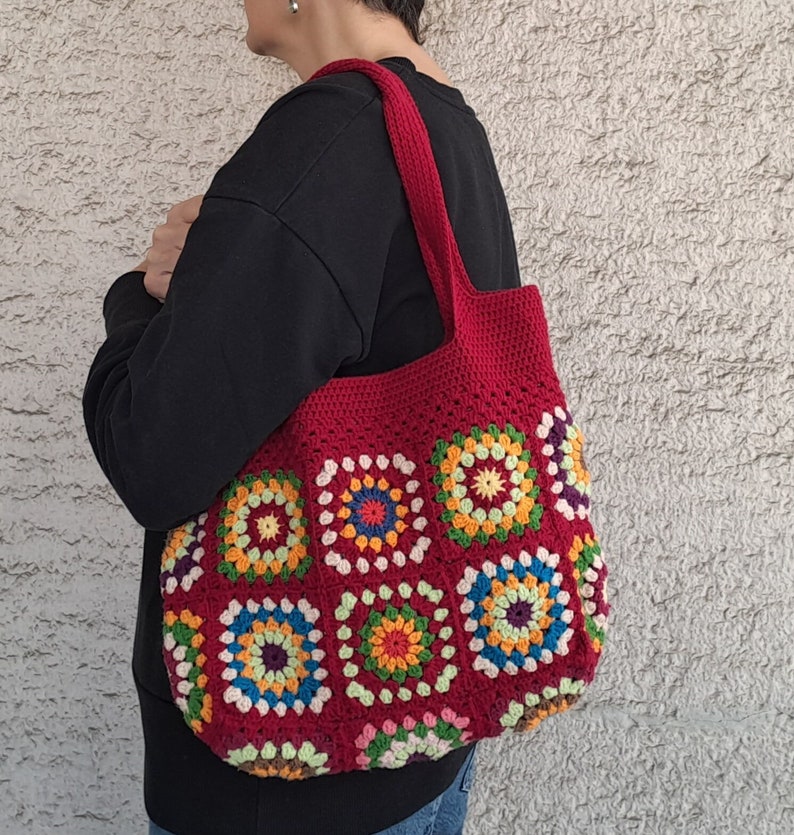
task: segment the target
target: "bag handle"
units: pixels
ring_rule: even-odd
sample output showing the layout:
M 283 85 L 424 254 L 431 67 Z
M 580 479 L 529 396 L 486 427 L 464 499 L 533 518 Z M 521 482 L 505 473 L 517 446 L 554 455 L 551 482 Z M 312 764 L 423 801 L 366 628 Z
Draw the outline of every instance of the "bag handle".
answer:
M 381 91 L 386 124 L 397 166 L 407 198 L 417 237 L 428 274 L 432 283 L 446 333 L 444 345 L 453 338 L 455 331 L 455 298 L 476 292 L 466 272 L 448 215 L 442 185 L 425 123 L 409 90 L 398 74 L 374 62 L 357 58 L 348 58 L 330 62 L 315 72 L 308 80 L 339 72 L 359 71 L 368 75 Z

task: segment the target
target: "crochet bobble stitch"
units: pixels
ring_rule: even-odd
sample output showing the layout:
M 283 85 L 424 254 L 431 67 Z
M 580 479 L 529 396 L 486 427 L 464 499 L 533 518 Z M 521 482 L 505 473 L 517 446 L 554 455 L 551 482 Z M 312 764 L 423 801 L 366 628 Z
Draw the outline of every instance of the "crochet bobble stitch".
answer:
M 400 453 L 326 459 L 313 481 L 319 493 L 312 508 L 319 540 L 310 539 L 304 482 L 293 472 L 263 470 L 232 479 L 211 508 L 170 533 L 161 558 L 161 590 L 164 600 L 163 651 L 174 695 L 188 725 L 231 765 L 256 776 L 304 779 L 341 770 L 327 728 L 344 720 L 341 704 L 323 732 L 311 737 L 312 727 L 341 695 L 373 714 L 350 738 L 357 753 L 346 768 L 397 768 L 419 759 L 437 759 L 481 736 L 532 730 L 545 718 L 575 706 L 591 677 L 527 678 L 514 699 L 497 698 L 479 687 L 491 706 L 486 713 L 472 689 L 472 675 L 503 681 L 549 670 L 584 635 L 590 652 L 601 653 L 607 626 L 606 568 L 589 522 L 590 477 L 582 454 L 584 437 L 568 411 L 559 406 L 542 414 L 534 433 L 538 447 L 511 424 L 478 426 L 437 439 L 425 464 L 433 467 L 425 485 L 418 464 Z M 457 577 L 449 591 L 407 574 L 397 583 L 364 582 L 365 578 L 421 565 L 433 546 L 432 517 L 448 544 L 437 552 Z M 314 576 L 316 559 L 342 583 L 331 619 L 322 617 L 324 596 L 314 601 L 284 592 Z M 458 684 L 470 695 L 471 716 L 429 707 Z M 537 538 L 546 530 L 561 532 L 577 521 L 564 556 L 542 547 Z M 283 723 L 282 739 L 263 737 L 247 716 Z M 376 716 L 377 711 L 399 703 L 412 708 L 399 723 Z M 460 561 L 464 555 L 489 545 L 498 547 L 476 567 Z M 228 593 L 217 582 L 201 596 L 208 572 L 222 576 Z M 300 724 L 308 739 L 290 730 L 305 710 L 317 717 Z M 479 710 L 490 725 L 476 734 L 469 728 Z M 215 721 L 224 725 L 223 743 L 207 736 Z M 451 588 L 457 593 L 457 616 L 451 614 Z M 523 543 L 513 554 L 503 552 L 512 541 Z M 222 698 L 215 708 L 210 690 Z M 425 495 L 435 502 L 433 516 Z
M 544 688 L 541 694 L 527 693 L 523 704 L 518 702 L 512 702 L 508 711 L 500 720 L 503 726 L 517 732 L 532 730 L 544 719 L 552 715 L 565 711 L 574 705 L 580 699 L 586 682 L 565 677 L 561 680 L 558 688 L 548 687 Z
M 442 521 L 453 523 L 446 535 L 468 549 L 474 540 L 486 545 L 492 536 L 504 543 L 511 533 L 521 537 L 525 524 L 534 530 L 539 529 L 543 508 L 534 502 L 541 489 L 533 483 L 538 471 L 529 466 L 531 452 L 523 447 L 526 437 L 508 423 L 503 432 L 494 424 L 490 424 L 487 433 L 473 425 L 468 436 L 455 432 L 452 444 L 440 439 L 430 461 L 440 469 L 432 480 L 443 489 L 434 497 L 446 508 L 440 517 Z M 470 491 L 464 483 L 470 475 L 470 483 L 474 489 Z
M 223 543 L 217 551 L 225 557 L 217 569 L 233 582 L 243 575 L 250 584 L 260 575 L 270 584 L 278 575 L 285 582 L 293 573 L 302 578 L 313 562 L 306 552 L 309 542 L 301 512 L 306 501 L 297 494 L 302 483 L 291 473 L 286 475 L 280 470 L 273 477 L 266 469 L 259 476 L 247 475 L 243 481 L 233 480 L 223 494 L 225 506 L 220 512 L 221 522 L 216 531 Z M 275 505 L 268 514 L 258 513 L 255 527 L 248 522 L 251 512 L 269 505 Z M 280 505 L 286 518 L 283 532 L 279 523 L 277 509 Z M 254 536 L 262 546 L 262 551 L 257 544 L 249 548 Z
M 546 440 L 542 454 L 548 457 L 547 471 L 555 480 L 552 490 L 559 497 L 554 507 L 569 520 L 575 518 L 589 518 L 590 498 L 590 475 L 586 467 L 582 452 L 584 437 L 578 426 L 574 423 L 570 412 L 557 406 L 552 414 L 544 412 L 541 424 L 536 431 L 537 436 Z
M 175 701 L 183 712 L 185 720 L 195 732 L 202 732 L 204 722 L 210 722 L 212 718 L 212 699 L 205 689 L 209 680 L 202 670 L 207 657 L 199 651 L 206 638 L 198 631 L 203 622 L 202 618 L 194 615 L 187 609 L 179 613 L 167 610 L 164 617 L 164 648 L 176 664 L 173 677 L 177 679 L 176 690 L 180 694 Z
M 422 534 L 428 522 L 423 510 L 424 500 L 417 494 L 421 481 L 410 478 L 417 465 L 398 452 L 390 459 L 382 454 L 373 459 L 364 453 L 356 461 L 344 456 L 340 464 L 331 459 L 326 460 L 314 483 L 324 488 L 316 501 L 323 509 L 317 519 L 322 527 L 321 543 L 328 548 L 323 555 L 324 563 L 347 576 L 355 569 L 361 574 L 367 574 L 372 566 L 385 572 L 391 562 L 403 568 L 409 559 L 420 565 L 430 544 L 430 539 Z M 355 543 L 356 551 L 347 547 L 350 542 Z

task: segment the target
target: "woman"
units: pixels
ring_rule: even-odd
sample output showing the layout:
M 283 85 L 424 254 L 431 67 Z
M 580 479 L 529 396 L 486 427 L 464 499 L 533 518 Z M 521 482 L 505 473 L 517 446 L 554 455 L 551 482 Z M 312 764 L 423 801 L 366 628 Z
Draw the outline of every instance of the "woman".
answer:
M 108 335 L 91 366 L 83 398 L 89 440 L 103 471 L 146 534 L 132 667 L 141 709 L 145 746 L 145 802 L 153 833 L 184 835 L 400 835 L 461 833 L 475 764 L 475 745 L 463 746 L 436 760 L 410 761 L 402 768 L 349 772 L 293 781 L 255 778 L 223 762 L 191 732 L 172 699 L 162 655 L 162 613 L 158 573 L 165 532 L 205 509 L 261 443 L 309 393 L 334 376 L 377 374 L 410 362 L 440 346 L 444 332 L 386 130 L 379 88 L 363 73 L 349 72 L 308 80 L 322 65 L 351 56 L 376 61 L 399 75 L 411 93 L 428 128 L 452 224 L 470 279 L 481 291 L 521 286 L 515 244 L 504 196 L 485 131 L 459 90 L 422 47 L 417 28 L 424 0 L 244 0 L 249 26 L 246 43 L 254 53 L 281 58 L 297 72 L 303 82 L 274 102 L 243 145 L 217 173 L 207 193 L 174 206 L 141 264 L 114 281 L 102 306 Z

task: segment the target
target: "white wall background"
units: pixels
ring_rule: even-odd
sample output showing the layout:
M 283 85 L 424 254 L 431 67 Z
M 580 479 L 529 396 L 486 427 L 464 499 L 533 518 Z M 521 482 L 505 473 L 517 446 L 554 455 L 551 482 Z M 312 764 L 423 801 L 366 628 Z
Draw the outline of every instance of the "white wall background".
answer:
M 513 216 L 524 283 L 537 282 L 544 296 L 559 374 L 588 442 L 594 494 L 593 520 L 611 570 L 612 626 L 599 677 L 582 709 L 546 723 L 532 737 L 490 740 L 481 745 L 467 833 L 794 833 L 794 542 L 794 366 L 792 362 L 794 235 L 794 8 L 791 0 L 500 0 L 469 2 L 428 0 L 426 46 L 465 94 L 489 133 Z M 113 278 L 138 263 L 169 206 L 206 189 L 214 172 L 247 136 L 271 102 L 300 81 L 289 67 L 247 52 L 242 4 L 0 0 L 0 230 L 2 515 L 0 522 L 0 832 L 142 835 L 142 738 L 130 667 L 142 533 L 104 480 L 85 438 L 79 402 L 85 375 L 103 334 L 100 301 Z

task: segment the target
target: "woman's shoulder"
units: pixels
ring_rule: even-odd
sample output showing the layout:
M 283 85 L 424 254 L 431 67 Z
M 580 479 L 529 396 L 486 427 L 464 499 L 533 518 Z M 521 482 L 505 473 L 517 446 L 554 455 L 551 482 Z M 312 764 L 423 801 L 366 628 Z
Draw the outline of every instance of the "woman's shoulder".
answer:
M 329 148 L 377 96 L 374 86 L 360 73 L 346 72 L 307 81 L 284 93 L 270 105 L 251 133 L 216 174 L 206 195 L 236 197 L 258 203 L 267 210 L 274 211 Z
M 284 109 L 308 108 L 316 112 L 324 111 L 335 112 L 337 108 L 362 107 L 370 102 L 378 95 L 376 85 L 361 72 L 349 71 L 324 76 L 308 80 L 290 89 L 274 101 L 263 115 L 260 125 L 275 117 Z

